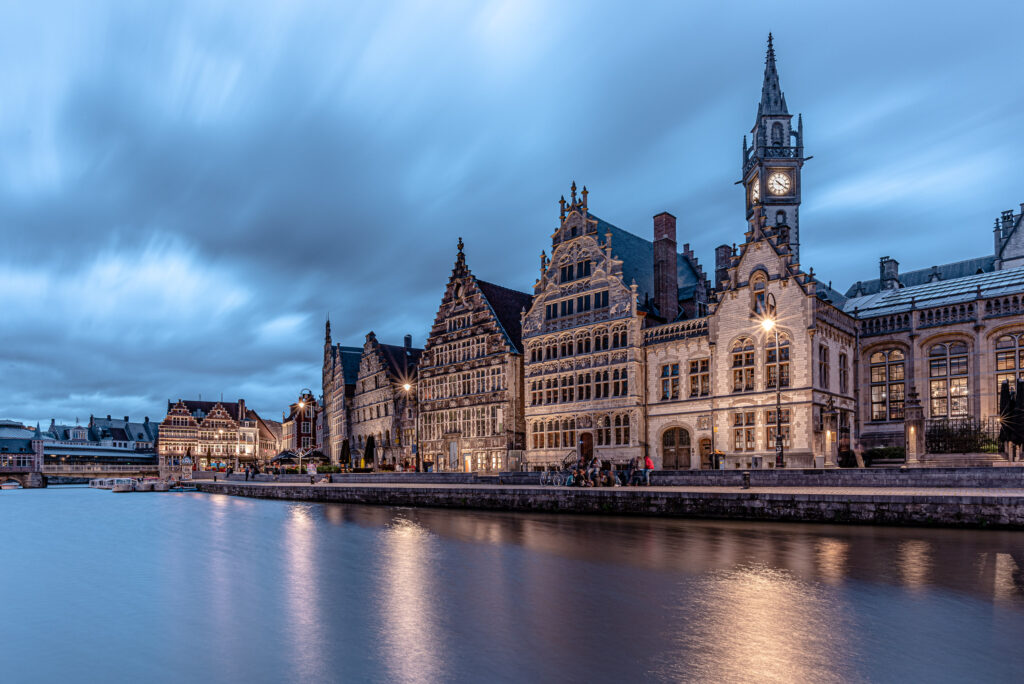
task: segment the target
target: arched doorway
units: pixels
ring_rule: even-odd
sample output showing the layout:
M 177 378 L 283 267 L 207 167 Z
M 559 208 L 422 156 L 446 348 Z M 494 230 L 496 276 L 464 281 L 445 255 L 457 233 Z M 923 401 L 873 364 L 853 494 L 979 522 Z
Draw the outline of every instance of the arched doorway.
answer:
M 589 432 L 582 432 L 580 435 L 580 454 L 584 460 L 584 462 L 589 462 L 593 455 L 593 435 Z
M 669 470 L 690 469 L 690 432 L 683 428 L 670 428 L 663 433 L 662 444 L 662 456 L 663 468 Z
M 700 447 L 701 469 L 713 469 L 713 464 L 711 443 L 711 439 L 705 438 L 700 440 Z

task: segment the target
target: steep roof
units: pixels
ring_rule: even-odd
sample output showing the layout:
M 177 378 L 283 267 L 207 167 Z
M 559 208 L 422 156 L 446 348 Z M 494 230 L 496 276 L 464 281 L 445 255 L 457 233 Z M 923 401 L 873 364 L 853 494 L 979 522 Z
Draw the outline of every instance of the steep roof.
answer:
M 524 309 L 529 310 L 532 300 L 532 295 L 511 289 L 475 278 L 478 287 L 488 302 L 505 332 L 509 342 L 515 350 L 522 352 L 521 313 Z
M 654 292 L 654 248 L 653 243 L 630 232 L 620 228 L 590 213 L 590 217 L 597 220 L 597 237 L 599 244 L 606 244 L 606 233 L 611 233 L 611 254 L 622 261 L 623 281 L 627 287 L 635 281 L 638 286 L 638 297 L 641 305 L 650 300 L 649 306 L 653 308 Z M 677 267 L 678 297 L 681 301 L 693 297 L 700 278 L 684 255 L 677 253 Z
M 347 386 L 356 384 L 358 377 L 360 361 L 363 351 L 361 347 L 343 346 L 339 344 L 335 346 L 336 354 L 336 359 L 341 363 L 344 382 Z
M 412 377 L 423 350 L 422 349 L 393 345 L 379 344 L 381 354 L 388 366 L 391 373 L 398 377 Z
M 898 274 L 898 281 L 902 287 L 911 287 L 933 282 L 933 276 L 937 276 L 940 282 L 994 271 L 995 256 L 985 256 Z M 844 295 L 848 298 L 859 297 L 876 294 L 882 291 L 881 280 L 876 278 L 871 280 L 859 281 L 850 287 Z
M 849 298 L 841 308 L 852 315 L 856 309 L 858 317 L 862 318 L 906 311 L 916 308 L 925 308 L 972 301 L 979 297 L 990 297 L 1024 292 L 1024 266 L 1016 268 L 966 276 L 945 281 L 927 282 L 923 284 L 878 292 L 863 296 Z
M 190 414 L 195 415 L 196 410 L 200 410 L 204 415 L 208 415 L 215 407 L 219 405 L 228 413 L 232 420 L 239 422 L 239 406 L 237 402 L 206 401 L 196 400 L 181 400 L 188 410 Z M 177 402 L 169 402 L 168 407 L 169 411 Z

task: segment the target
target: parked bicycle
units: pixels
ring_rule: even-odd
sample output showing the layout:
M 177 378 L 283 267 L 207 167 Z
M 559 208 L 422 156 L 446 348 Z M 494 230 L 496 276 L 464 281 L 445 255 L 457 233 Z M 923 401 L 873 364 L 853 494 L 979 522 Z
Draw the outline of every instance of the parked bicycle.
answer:
M 540 473 L 540 485 L 562 486 L 571 483 L 578 457 L 574 450 L 567 454 L 563 459 L 559 469 L 545 470 Z

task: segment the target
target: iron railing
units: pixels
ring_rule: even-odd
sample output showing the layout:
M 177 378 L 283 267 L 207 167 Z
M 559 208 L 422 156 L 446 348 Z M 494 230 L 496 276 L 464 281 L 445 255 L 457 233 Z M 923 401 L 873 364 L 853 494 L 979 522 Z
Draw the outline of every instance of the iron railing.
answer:
M 970 416 L 960 418 L 940 418 L 927 420 L 925 427 L 925 445 L 927 453 L 941 454 L 946 453 L 973 453 L 998 451 L 999 422 L 997 418 L 977 419 Z

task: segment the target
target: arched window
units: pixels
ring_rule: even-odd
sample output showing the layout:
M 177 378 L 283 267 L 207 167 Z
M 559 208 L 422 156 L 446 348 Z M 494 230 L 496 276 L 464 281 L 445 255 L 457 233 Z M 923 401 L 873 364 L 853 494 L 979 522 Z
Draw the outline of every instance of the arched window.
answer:
M 787 224 L 787 217 L 786 212 L 782 210 L 777 210 L 775 217 L 775 222 L 776 226 L 782 226 Z
M 904 416 L 905 394 L 905 355 L 900 349 L 890 349 L 873 353 L 870 357 L 871 421 L 902 420 Z
M 783 146 L 784 130 L 783 125 L 779 122 L 774 122 L 771 131 L 771 144 L 774 146 Z
M 849 376 L 848 355 L 845 353 L 840 353 L 838 357 L 839 363 L 839 392 L 842 394 L 848 394 L 849 388 Z
M 968 349 L 966 344 L 961 341 L 933 345 L 929 351 L 929 383 L 930 413 L 931 417 L 960 417 L 968 415 Z
M 1024 378 L 1024 332 L 1004 335 L 997 339 L 995 346 L 996 387 L 995 391 L 997 395 L 1003 382 L 1009 382 L 1012 390 L 1018 378 Z
M 765 340 L 766 389 L 775 389 L 777 381 L 780 388 L 788 388 L 790 384 L 790 341 L 787 335 L 780 333 L 778 337 L 778 349 L 776 349 L 776 340 L 774 334 L 767 336 Z
M 600 328 L 595 332 L 593 348 L 595 352 L 609 349 L 609 337 L 607 329 Z
M 824 389 L 829 389 L 830 385 L 830 354 L 828 346 L 821 344 L 819 347 L 818 374 L 819 386 Z
M 740 338 L 733 345 L 731 354 L 732 358 L 733 378 L 733 392 L 745 392 L 754 390 L 754 347 L 753 340 L 749 338 Z
M 752 294 L 751 307 L 753 312 L 759 316 L 763 316 L 767 313 L 766 300 L 766 285 L 767 279 L 763 273 L 759 273 L 751 278 L 751 290 Z
M 621 348 L 627 346 L 628 342 L 626 328 L 618 327 L 613 330 L 611 344 L 612 348 Z

